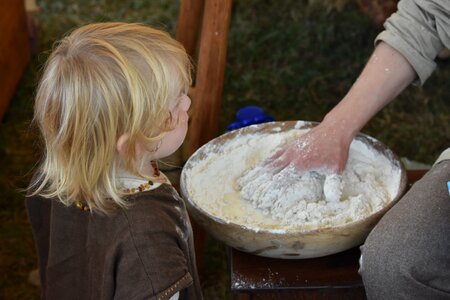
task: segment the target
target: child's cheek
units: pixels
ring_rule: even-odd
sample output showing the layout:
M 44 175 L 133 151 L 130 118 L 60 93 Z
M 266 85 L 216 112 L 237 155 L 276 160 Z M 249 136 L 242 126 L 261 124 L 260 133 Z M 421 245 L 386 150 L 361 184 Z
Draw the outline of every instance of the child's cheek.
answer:
M 184 113 L 180 114 L 180 122 L 184 123 L 188 121 L 189 119 L 189 115 L 187 113 L 183 112 Z

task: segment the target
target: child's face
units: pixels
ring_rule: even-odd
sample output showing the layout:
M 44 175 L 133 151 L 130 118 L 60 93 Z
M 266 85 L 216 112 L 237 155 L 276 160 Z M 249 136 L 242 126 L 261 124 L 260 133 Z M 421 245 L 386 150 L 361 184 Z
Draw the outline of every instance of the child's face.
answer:
M 182 144 L 186 136 L 188 125 L 189 116 L 188 115 L 188 111 L 191 104 L 191 99 L 185 94 L 183 94 L 171 102 L 170 110 L 172 117 L 172 122 L 174 122 L 174 129 L 166 134 L 162 140 L 161 145 L 157 152 L 155 154 L 155 159 L 166 157 L 175 152 Z

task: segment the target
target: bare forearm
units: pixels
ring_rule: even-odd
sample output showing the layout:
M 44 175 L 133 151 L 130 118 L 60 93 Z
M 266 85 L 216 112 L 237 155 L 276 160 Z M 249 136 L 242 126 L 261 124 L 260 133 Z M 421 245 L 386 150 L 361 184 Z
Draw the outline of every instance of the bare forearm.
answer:
M 347 94 L 339 104 L 331 111 L 325 117 L 322 125 L 330 128 L 333 132 L 338 134 L 349 142 L 369 120 L 380 110 L 390 102 L 414 80 L 416 73 L 406 59 L 397 51 L 385 43 L 380 43 L 375 50 L 361 74 Z

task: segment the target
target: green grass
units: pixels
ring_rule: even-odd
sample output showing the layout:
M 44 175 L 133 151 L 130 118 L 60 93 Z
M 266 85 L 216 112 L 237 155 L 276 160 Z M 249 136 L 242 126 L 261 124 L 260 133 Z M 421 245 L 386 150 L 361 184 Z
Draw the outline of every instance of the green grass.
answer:
M 298 0 L 271 1 L 261 0 L 234 0 L 220 124 L 221 131 L 233 121 L 236 110 L 245 105 L 260 105 L 278 120 L 296 119 L 320 121 L 329 109 L 336 105 L 350 87 L 365 63 L 373 48 L 373 40 L 378 32 L 351 2 L 340 12 Z M 81 25 L 93 22 L 108 21 L 140 22 L 152 25 L 174 34 L 179 1 L 159 0 L 108 0 L 48 1 L 38 1 L 42 10 L 38 17 L 41 51 L 32 61 L 22 80 L 0 127 L 0 188 L 2 192 L 0 205 L 0 299 L 37 299 L 40 291 L 27 283 L 28 272 L 36 267 L 36 258 L 31 234 L 24 210 L 24 197 L 20 189 L 26 187 L 33 167 L 40 156 L 35 130 L 30 125 L 34 92 L 41 66 L 45 61 L 54 42 L 66 32 Z M 450 144 L 450 107 L 448 83 L 450 79 L 449 61 L 439 62 L 437 70 L 424 87 L 410 87 L 393 103 L 388 106 L 366 125 L 363 131 L 379 139 L 401 156 L 431 164 L 439 153 Z M 206 299 L 226 299 L 229 295 L 224 246 L 211 238 L 207 241 L 203 286 Z

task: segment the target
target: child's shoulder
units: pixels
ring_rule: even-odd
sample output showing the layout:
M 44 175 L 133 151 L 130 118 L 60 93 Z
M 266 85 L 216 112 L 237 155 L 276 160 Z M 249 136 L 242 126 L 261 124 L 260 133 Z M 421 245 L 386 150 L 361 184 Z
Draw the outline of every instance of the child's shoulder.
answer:
M 178 222 L 179 218 L 186 218 L 186 210 L 184 202 L 175 189 L 170 184 L 163 184 L 155 189 L 136 193 L 125 196 L 124 198 L 129 205 L 125 208 L 121 209 L 122 213 L 129 219 L 131 219 L 135 222 L 148 224 L 149 220 L 156 222 L 155 226 L 159 226 L 165 222 Z
M 177 205 L 182 199 L 176 190 L 172 185 L 167 183 L 163 183 L 152 189 L 134 192 L 124 196 L 125 201 L 131 205 L 125 210 L 130 211 L 140 208 L 160 206 L 165 207 L 163 206 Z

